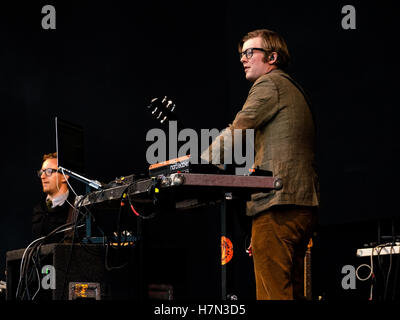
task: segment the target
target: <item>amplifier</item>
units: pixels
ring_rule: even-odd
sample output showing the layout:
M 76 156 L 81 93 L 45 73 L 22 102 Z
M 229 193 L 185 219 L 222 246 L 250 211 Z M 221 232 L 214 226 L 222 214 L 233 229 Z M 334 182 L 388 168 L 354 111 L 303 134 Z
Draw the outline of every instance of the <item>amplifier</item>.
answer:
M 87 299 L 106 300 L 116 300 L 127 299 L 140 300 L 145 297 L 145 288 L 142 279 L 142 266 L 138 247 L 116 247 L 93 244 L 45 244 L 40 249 L 39 259 L 40 267 L 36 276 L 28 284 L 27 292 L 25 282 L 23 286 L 23 291 L 18 298 L 27 299 L 28 295 L 32 298 L 42 282 L 45 275 L 40 272 L 43 266 L 50 266 L 54 268 L 54 276 L 55 284 L 53 288 L 45 288 L 41 285 L 40 289 L 36 295 L 34 300 L 72 300 L 77 298 L 78 290 L 80 299 L 85 297 L 82 293 L 86 291 Z M 7 286 L 7 300 L 15 300 L 20 277 L 20 263 L 26 249 L 19 249 L 6 252 Z

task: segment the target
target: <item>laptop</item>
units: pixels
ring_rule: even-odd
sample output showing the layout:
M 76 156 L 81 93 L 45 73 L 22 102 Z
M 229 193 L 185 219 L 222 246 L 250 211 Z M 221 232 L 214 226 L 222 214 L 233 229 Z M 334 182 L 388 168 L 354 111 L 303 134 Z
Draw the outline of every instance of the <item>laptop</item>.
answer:
M 58 167 L 61 167 L 80 174 L 83 174 L 85 170 L 84 163 L 84 131 L 82 127 L 78 125 L 59 118 L 55 117 L 56 145 L 57 159 L 57 163 Z

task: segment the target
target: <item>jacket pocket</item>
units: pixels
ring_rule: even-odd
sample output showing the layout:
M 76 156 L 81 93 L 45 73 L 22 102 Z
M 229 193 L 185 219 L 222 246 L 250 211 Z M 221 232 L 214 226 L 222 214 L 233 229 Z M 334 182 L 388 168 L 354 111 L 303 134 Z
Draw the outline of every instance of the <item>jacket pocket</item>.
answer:
M 270 192 L 266 193 L 256 193 L 251 195 L 251 201 L 259 201 L 265 199 L 274 195 L 275 194 L 275 190 L 271 190 Z

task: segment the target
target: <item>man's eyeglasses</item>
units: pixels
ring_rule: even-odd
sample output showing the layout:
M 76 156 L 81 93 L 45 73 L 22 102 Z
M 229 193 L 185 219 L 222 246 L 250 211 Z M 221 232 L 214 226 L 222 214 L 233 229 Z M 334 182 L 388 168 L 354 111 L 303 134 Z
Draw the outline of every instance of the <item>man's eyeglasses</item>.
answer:
M 253 51 L 256 50 L 257 50 L 267 53 L 267 51 L 261 48 L 249 48 L 239 54 L 240 56 L 240 60 L 244 57 L 242 56 L 246 56 L 247 59 L 250 59 L 253 55 Z
M 46 176 L 49 177 L 55 172 L 59 172 L 57 171 L 59 170 L 51 168 L 48 168 L 44 169 L 38 170 L 37 175 L 38 173 L 38 177 L 41 177 L 44 172 Z

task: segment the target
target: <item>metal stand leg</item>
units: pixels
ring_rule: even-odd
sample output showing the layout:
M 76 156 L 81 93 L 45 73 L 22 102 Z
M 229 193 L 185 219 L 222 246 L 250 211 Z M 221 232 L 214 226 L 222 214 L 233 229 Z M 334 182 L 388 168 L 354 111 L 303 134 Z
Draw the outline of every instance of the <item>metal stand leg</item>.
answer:
M 227 298 L 227 273 L 226 264 L 221 262 L 221 296 L 222 300 L 226 300 Z M 221 241 L 225 236 L 226 238 L 226 201 L 225 197 L 224 197 L 221 203 Z M 222 250 L 224 250 L 222 240 L 221 243 L 221 257 L 223 256 L 223 252 Z

